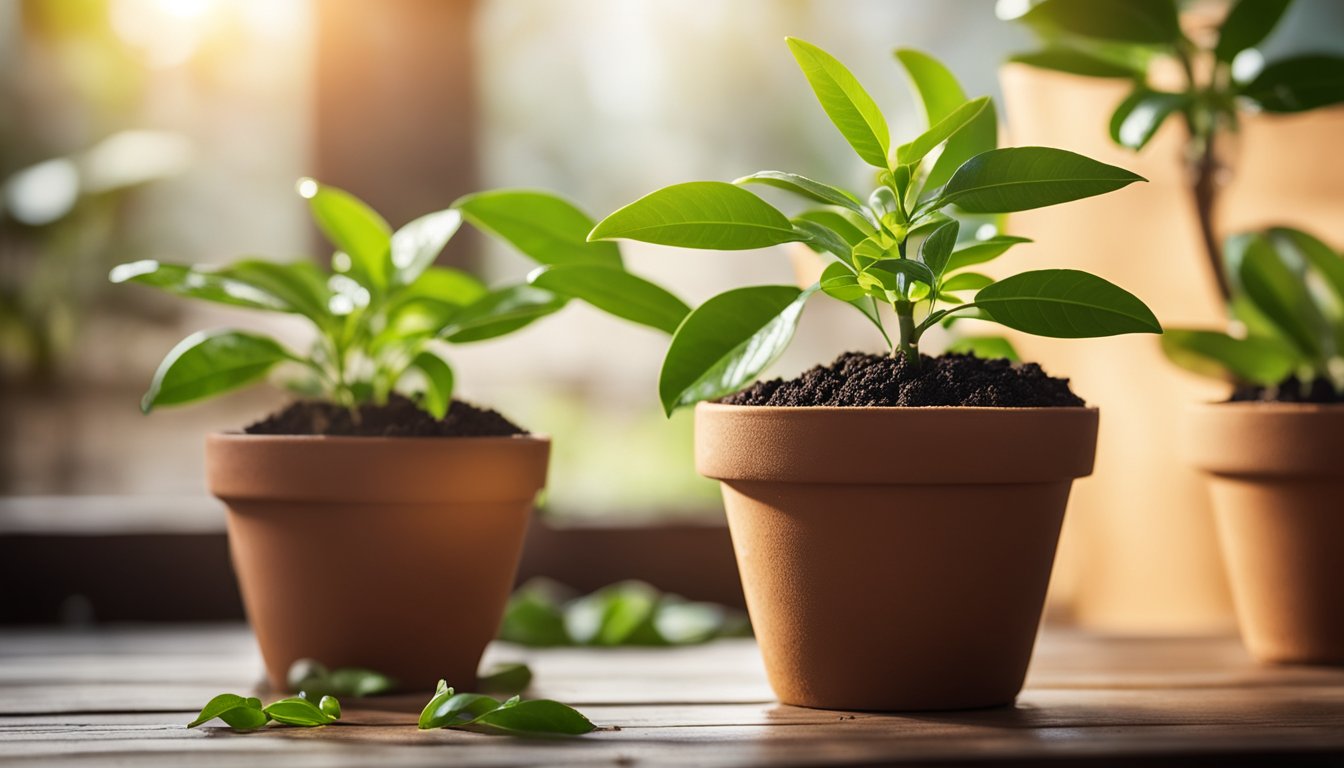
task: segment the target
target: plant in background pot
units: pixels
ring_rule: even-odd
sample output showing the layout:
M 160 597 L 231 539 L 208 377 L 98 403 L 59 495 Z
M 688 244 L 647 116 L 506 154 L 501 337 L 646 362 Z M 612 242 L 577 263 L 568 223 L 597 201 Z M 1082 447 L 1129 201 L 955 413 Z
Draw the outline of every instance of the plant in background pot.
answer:
M 1196 466 L 1208 475 L 1226 563 L 1245 643 L 1255 657 L 1273 662 L 1344 663 L 1344 518 L 1340 515 L 1344 488 L 1344 282 L 1344 257 L 1308 233 L 1288 228 L 1272 228 L 1267 231 L 1230 238 L 1224 248 L 1234 324 L 1231 332 L 1173 328 L 1162 341 L 1170 360 L 1197 373 L 1216 376 L 1237 384 L 1230 401 L 1196 406 L 1189 428 L 1188 450 Z
M 427 688 L 446 676 L 470 685 L 485 645 L 494 637 L 509 595 L 533 501 L 545 482 L 550 440 L 527 433 L 498 414 L 453 399 L 455 377 L 442 349 L 506 335 L 564 307 L 569 298 L 582 298 L 609 312 L 671 333 L 689 309 L 681 300 L 625 271 L 615 244 L 585 242 L 593 220 L 569 203 L 548 193 L 508 190 L 478 193 L 393 231 L 378 214 L 347 192 L 304 179 L 298 184 L 318 225 L 337 248 L 330 273 L 309 262 L 281 263 L 250 259 L 217 268 L 142 261 L 117 266 L 110 279 L 149 285 L 186 297 L 304 317 L 316 332 L 310 350 L 299 353 L 269 335 L 233 330 L 197 332 L 178 344 L 162 362 L 142 403 L 143 410 L 189 402 L 258 382 L 279 366 L 299 374 L 285 382 L 314 399 L 302 400 L 238 433 L 211 434 L 206 443 L 208 487 L 226 504 L 232 554 L 243 597 L 274 688 L 283 689 L 288 668 L 298 658 L 319 658 L 332 666 L 376 668 L 408 688 Z M 463 219 L 509 242 L 541 265 L 526 282 L 490 288 L 465 271 L 432 265 Z
M 890 355 L 847 354 L 792 381 L 768 381 L 696 409 L 696 463 L 702 473 L 720 480 L 749 609 L 772 686 L 783 702 L 808 706 L 872 710 L 965 708 L 1010 703 L 1020 690 L 1037 628 L 1071 480 L 1090 473 L 1099 415 L 1037 366 L 954 354 L 933 358 L 920 354 L 921 337 L 935 325 L 968 315 L 1034 334 L 1063 337 L 1160 332 L 1160 325 L 1139 298 L 1096 276 L 1068 269 L 1033 270 L 995 281 L 972 270 L 1020 240 L 1002 236 L 959 243 L 959 224 L 945 210 L 1003 214 L 1106 193 L 1141 179 L 1127 171 L 1061 150 L 1039 147 L 997 149 L 989 99 L 964 100 L 952 74 L 924 53 L 896 51 L 922 101 L 948 106 L 947 116 L 908 143 L 893 148 L 886 121 L 873 100 L 844 65 L 813 45 L 790 38 L 789 46 L 827 114 L 860 158 L 877 169 L 877 188 L 865 197 L 794 174 L 768 170 L 729 183 L 693 182 L 660 189 L 613 213 L 596 226 L 589 239 L 628 238 L 676 246 L 732 251 L 801 240 L 836 257 L 810 287 L 760 286 L 727 291 L 694 310 L 677 329 L 660 374 L 661 399 L 667 411 L 729 394 L 755 379 L 787 346 L 806 302 L 820 292 L 855 306 L 883 332 Z M 743 187 L 760 184 L 780 187 L 826 207 L 790 218 Z M 879 307 L 894 312 L 893 331 Z

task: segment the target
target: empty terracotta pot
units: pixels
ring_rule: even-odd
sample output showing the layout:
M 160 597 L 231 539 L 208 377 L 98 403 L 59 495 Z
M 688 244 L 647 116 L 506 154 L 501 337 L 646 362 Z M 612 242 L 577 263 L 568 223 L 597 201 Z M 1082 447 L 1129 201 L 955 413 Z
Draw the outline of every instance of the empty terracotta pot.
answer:
M 784 408 L 700 404 L 696 411 L 696 462 L 701 474 L 720 480 L 745 595 L 771 685 L 782 702 L 811 707 L 866 710 L 961 709 L 1009 704 L 1021 689 L 1036 635 L 1071 481 L 1091 472 L 1098 428 L 1098 411 L 1087 408 Z
M 210 491 L 227 504 L 230 547 L 247 613 L 258 640 L 271 685 L 283 689 L 288 668 L 298 658 L 313 658 L 330 667 L 355 666 L 374 669 L 397 679 L 404 690 L 431 690 L 440 677 L 461 689 L 474 685 L 481 653 L 496 633 L 512 585 L 535 496 L 545 483 L 550 441 L 534 436 L 476 438 L 373 438 L 213 434 L 206 439 L 207 480 Z
M 1269 662 L 1344 664 L 1344 405 L 1249 403 L 1216 403 L 1194 407 L 1187 431 L 1187 451 L 1194 464 L 1208 476 L 1213 506 L 1243 638 L 1248 650 L 1258 659 Z

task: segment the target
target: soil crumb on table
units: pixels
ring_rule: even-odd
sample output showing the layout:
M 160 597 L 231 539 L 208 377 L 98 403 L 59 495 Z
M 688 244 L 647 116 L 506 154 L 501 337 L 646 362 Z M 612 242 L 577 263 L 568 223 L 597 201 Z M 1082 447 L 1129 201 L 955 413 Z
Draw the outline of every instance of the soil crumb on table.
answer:
M 521 435 L 528 433 L 494 410 L 480 408 L 459 400 L 454 400 L 445 418 L 439 421 L 423 410 L 412 399 L 393 394 L 386 405 L 365 404 L 358 407 L 357 414 L 342 406 L 323 401 L 296 401 L 278 412 L 245 428 L 245 433 L 264 435 L 312 435 L 390 437 L 476 437 Z
M 829 366 L 816 366 L 793 379 L 762 381 L 719 401 L 727 404 L 768 406 L 913 407 L 942 406 L 1005 407 L 1081 407 L 1086 403 L 1070 390 L 1068 380 L 1047 375 L 1036 363 L 1014 363 L 1005 359 L 985 359 L 965 354 L 946 354 L 937 358 L 922 356 L 922 366 L 917 369 L 904 358 L 851 352 L 842 354 Z

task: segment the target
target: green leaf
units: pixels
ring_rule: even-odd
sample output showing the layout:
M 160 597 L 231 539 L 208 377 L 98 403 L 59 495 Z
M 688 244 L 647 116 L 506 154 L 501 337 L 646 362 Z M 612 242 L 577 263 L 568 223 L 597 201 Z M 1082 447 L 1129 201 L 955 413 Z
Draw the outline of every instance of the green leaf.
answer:
M 308 197 L 310 210 L 315 222 L 335 247 L 350 258 L 350 276 L 371 290 L 379 290 L 387 285 L 391 263 L 389 257 L 392 231 L 386 221 L 375 211 L 360 200 L 346 191 L 304 179 L 298 184 L 302 195 Z
M 1309 110 L 1344 102 L 1344 58 L 1326 55 L 1307 55 L 1274 62 L 1268 65 L 1248 84 L 1242 88 L 1241 95 L 1252 99 L 1265 111 L 1277 113 L 1289 113 Z
M 219 268 L 216 274 L 222 278 L 233 280 L 252 286 L 267 293 L 283 302 L 291 311 L 308 317 L 321 327 L 332 318 L 331 298 L 333 293 L 329 286 L 329 276 L 311 262 L 303 261 L 279 263 L 257 259 L 245 259 Z
M 153 287 L 181 296 L 248 308 L 285 312 L 297 311 L 285 301 L 251 284 L 219 274 L 211 268 L 162 263 L 154 260 L 141 260 L 115 266 L 108 275 L 112 283 L 132 282 Z
M 865 217 L 870 215 L 868 209 L 853 195 L 847 191 L 795 174 L 778 171 L 761 171 L 735 180 L 733 183 L 738 185 L 751 184 L 762 184 L 786 190 L 816 202 L 842 207 Z
M 890 146 L 890 132 L 884 117 L 874 101 L 849 70 L 833 57 L 816 46 L 790 36 L 786 41 L 798 64 L 807 79 L 823 109 L 859 157 L 872 166 L 887 169 Z
M 455 314 L 440 335 L 451 343 L 467 343 L 499 337 L 520 329 L 540 318 L 558 311 L 565 306 L 567 300 L 548 291 L 528 285 L 514 285 L 493 290 Z
M 1267 235 L 1277 249 L 1291 248 L 1299 254 L 1303 262 L 1315 270 L 1322 278 L 1325 284 L 1330 290 L 1339 306 L 1344 309 L 1344 259 L 1329 246 L 1306 232 L 1286 227 L 1274 227 L 1267 230 Z
M 800 217 L 793 220 L 794 226 L 805 235 L 805 243 L 814 250 L 820 252 L 828 252 L 843 260 L 849 260 L 852 253 L 852 246 L 839 234 L 825 226 L 814 221 Z
M 328 695 L 321 696 L 318 706 L 319 710 L 326 715 L 334 720 L 338 720 L 341 716 L 341 708 L 339 702 L 335 697 Z
M 497 665 L 478 678 L 478 685 L 482 691 L 512 695 L 520 693 L 528 688 L 533 678 L 532 672 L 528 665 L 521 663 L 506 663 Z
M 962 337 L 955 340 L 948 346 L 947 351 L 952 353 L 969 354 L 984 359 L 1005 359 L 1019 363 L 1021 359 L 1013 345 L 1006 338 L 995 336 L 974 336 L 972 337 Z
M 311 696 L 325 696 L 366 697 L 389 692 L 396 688 L 396 680 L 371 669 L 349 667 L 329 670 L 317 661 L 310 659 L 299 659 L 292 664 L 287 675 L 289 690 L 305 692 Z
M 1043 207 L 1111 192 L 1145 178 L 1124 169 L 1102 163 L 1069 151 L 1044 147 L 1020 147 L 994 150 L 977 155 L 959 168 L 945 187 L 939 200 L 940 204 L 954 203 L 964 210 L 974 213 L 1006 213 Z
M 994 282 L 992 278 L 982 274 L 969 272 L 963 272 L 949 278 L 941 284 L 940 289 L 947 292 L 956 292 L 970 290 L 981 290 Z
M 896 293 L 909 300 L 918 300 L 916 293 L 916 285 L 922 284 L 931 290 L 936 281 L 931 269 L 923 263 L 910 259 L 882 259 L 859 276 L 862 285 L 865 274 L 880 278 L 885 289 Z M 895 278 L 894 282 L 887 277 Z
M 1029 66 L 1088 77 L 1138 79 L 1145 75 L 1142 68 L 1129 66 L 1096 56 L 1074 48 L 1053 47 L 1038 51 L 1014 55 L 1008 60 Z
M 836 262 L 829 265 L 824 269 L 819 282 L 820 289 L 828 295 L 848 303 L 862 302 L 866 304 L 867 292 L 857 283 L 857 277 L 853 271 L 843 264 Z
M 626 581 L 602 589 L 573 601 L 565 608 L 565 623 L 569 634 L 578 644 L 599 646 L 658 645 L 663 642 L 654 625 L 654 615 L 661 596 L 657 591 L 647 584 L 636 581 Z
M 807 211 L 794 219 L 795 226 L 800 218 L 820 225 L 839 235 L 852 247 L 861 242 L 876 231 L 870 224 L 851 215 L 829 210 Z
M 1171 114 L 1184 110 L 1191 103 L 1191 97 L 1187 94 L 1153 91 L 1140 84 L 1124 99 L 1113 113 L 1110 123 L 1110 133 L 1112 140 L 1121 145 L 1134 150 L 1143 149 L 1161 125 Z
M 481 715 L 499 708 L 501 704 L 498 700 L 486 695 L 474 693 L 454 693 L 452 688 L 444 688 L 437 693 L 421 712 L 418 725 L 419 729 L 427 729 L 460 726 L 469 724 Z
M 1132 333 L 1161 333 L 1162 329 L 1154 315 L 1137 297 L 1105 280 L 1081 271 L 1060 269 L 1031 271 L 1005 278 L 981 290 L 973 302 L 995 321 L 1010 328 L 1041 336 L 1065 338 L 1087 338 Z
M 1096 39 L 1146 44 L 1173 44 L 1182 37 L 1174 0 L 1044 0 L 1026 7 L 1019 15 L 1002 17 Z M 1020 5 L 1014 3 L 1007 7 L 1016 8 Z
M 582 735 L 595 730 L 596 726 L 577 710 L 554 700 L 541 699 L 517 702 L 511 706 L 507 704 L 478 716 L 469 725 L 483 726 L 519 735 Z
M 300 697 L 293 697 L 280 700 L 265 707 L 263 711 L 272 719 L 281 724 L 304 727 L 311 727 L 324 725 L 334 722 L 338 719 L 330 715 L 308 699 Z
M 1292 0 L 1239 0 L 1230 10 L 1222 23 L 1219 38 L 1214 51 L 1216 57 L 1219 61 L 1230 62 L 1242 51 L 1255 46 L 1264 40 L 1278 23 Z
M 898 49 L 894 54 L 905 70 L 924 108 L 927 126 L 934 126 L 967 101 L 966 94 L 950 70 L 929 55 L 912 49 Z M 992 105 L 987 105 L 969 123 L 950 139 L 924 179 L 924 189 L 934 189 L 947 183 L 957 168 L 973 157 L 997 147 L 997 119 Z
M 1319 338 L 1326 324 L 1312 301 L 1302 277 L 1285 263 L 1282 257 L 1263 236 L 1255 235 L 1247 239 L 1237 275 L 1241 287 L 1252 302 L 1299 351 L 1313 359 L 1323 351 Z
M 435 693 L 423 708 L 418 720 L 418 729 L 423 730 L 444 727 L 449 721 L 448 703 L 455 695 L 454 689 L 446 685 L 446 681 L 441 679 L 438 683 Z
M 704 249 L 731 250 L 753 249 L 802 239 L 786 216 L 753 194 L 733 184 L 709 181 L 677 184 L 655 191 L 616 211 L 597 224 L 589 235 L 590 240 L 624 238 L 665 245 Z
M 439 356 L 429 351 L 422 351 L 413 359 L 411 366 L 423 374 L 426 383 L 422 403 L 426 412 L 436 419 L 443 419 L 446 415 L 452 400 L 454 389 L 454 372 L 450 365 Z
M 453 268 L 429 267 L 410 285 L 405 288 L 398 294 L 399 299 L 426 298 L 459 306 L 465 306 L 476 301 L 488 293 L 488 288 L 476 277 L 466 272 Z
M 922 161 L 926 155 L 942 143 L 955 135 L 975 119 L 991 103 L 989 97 L 981 97 L 962 104 L 914 140 L 897 148 L 897 162 L 903 165 L 915 165 Z
M 573 644 L 565 626 L 563 613 L 558 602 L 544 589 L 530 582 L 518 590 L 511 597 L 507 606 L 499 635 L 501 640 L 537 647 L 561 646 Z
M 591 218 L 579 208 L 563 198 L 547 192 L 524 190 L 494 190 L 465 196 L 454 204 L 473 225 L 504 239 L 524 254 L 543 265 L 577 264 L 600 264 L 620 267 L 622 262 L 618 246 L 613 243 L 589 242 L 588 233 L 594 227 Z
M 1001 235 L 982 240 L 976 241 L 953 252 L 945 268 L 946 274 L 971 266 L 991 261 L 1001 255 L 1015 244 L 1032 242 L 1029 238 Z
M 254 730 L 267 724 L 269 718 L 262 710 L 260 700 L 227 693 L 213 697 L 201 711 L 196 719 L 187 725 L 187 728 L 194 728 L 218 717 L 234 729 L 240 731 Z
M 582 300 L 607 313 L 670 334 L 674 333 L 690 309 L 682 300 L 659 286 L 618 268 L 589 265 L 562 265 L 538 268 L 527 277 L 530 284 L 560 295 Z
M 957 221 L 953 220 L 941 225 L 926 237 L 920 245 L 920 259 L 929 269 L 935 278 L 941 277 L 945 272 L 958 237 L 960 226 Z
M 779 356 L 791 340 L 804 304 L 810 293 L 790 286 L 758 286 L 732 290 L 711 298 L 689 315 L 674 336 L 661 370 L 659 386 L 661 402 L 669 415 L 678 407 L 728 394 L 747 384 Z
M 413 284 L 434 261 L 459 228 L 463 217 L 459 210 L 447 209 L 422 216 L 401 227 L 391 237 L 390 249 L 394 280 L 397 284 L 406 285 Z
M 254 382 L 262 378 L 279 362 L 298 359 L 270 337 L 236 331 L 214 331 L 193 333 L 172 349 L 161 363 L 142 401 L 142 410 L 147 413 L 155 407 L 180 404 L 220 394 Z
M 1224 378 L 1229 375 L 1241 381 L 1268 386 L 1280 383 L 1297 369 L 1303 361 L 1291 347 L 1279 340 L 1255 337 L 1238 339 L 1221 332 L 1185 329 L 1167 329 L 1161 340 L 1162 349 L 1170 361 L 1181 367 L 1200 375 L 1216 378 Z

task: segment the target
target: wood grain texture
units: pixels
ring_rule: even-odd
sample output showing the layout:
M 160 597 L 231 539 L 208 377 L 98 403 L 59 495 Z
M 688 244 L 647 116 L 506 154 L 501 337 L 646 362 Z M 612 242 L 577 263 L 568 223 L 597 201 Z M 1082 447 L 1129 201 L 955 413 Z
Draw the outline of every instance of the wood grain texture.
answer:
M 873 714 L 814 710 L 778 705 L 766 685 L 758 654 L 752 641 L 725 641 L 694 648 L 612 650 L 491 648 L 487 661 L 526 660 L 536 673 L 530 696 L 556 698 L 576 705 L 604 729 L 586 737 L 562 740 L 513 739 L 467 732 L 415 730 L 416 713 L 430 693 L 348 702 L 341 723 L 317 729 L 278 728 L 242 735 L 215 724 L 188 731 L 183 725 L 208 698 L 225 690 L 260 693 L 261 667 L 250 634 L 241 626 L 158 629 L 113 629 L 82 633 L 32 630 L 0 632 L 0 765 L 228 766 L 247 763 L 316 766 L 698 765 L 702 766 L 967 764 L 1031 765 L 1046 760 L 1102 765 L 1344 764 L 1344 669 L 1260 667 L 1251 663 L 1233 638 L 1124 639 L 1055 632 L 1043 635 L 1025 691 L 1015 707 L 954 713 Z

